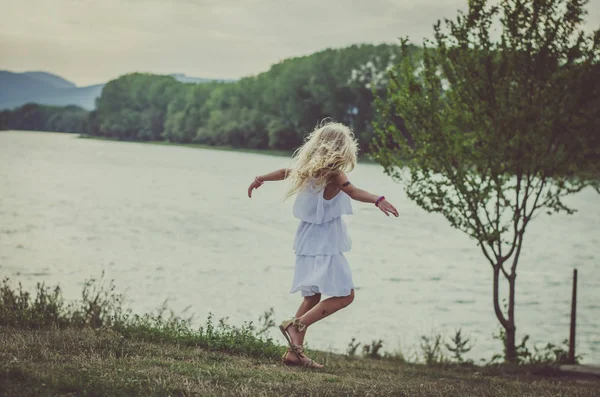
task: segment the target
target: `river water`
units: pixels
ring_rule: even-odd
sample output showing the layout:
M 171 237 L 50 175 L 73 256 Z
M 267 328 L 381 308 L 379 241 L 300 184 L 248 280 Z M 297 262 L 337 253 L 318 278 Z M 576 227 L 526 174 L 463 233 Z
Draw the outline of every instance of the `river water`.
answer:
M 125 294 L 128 306 L 139 313 L 155 310 L 164 302 L 178 313 L 193 314 L 200 324 L 210 312 L 235 324 L 257 319 L 267 309 L 273 307 L 278 321 L 293 315 L 301 297 L 289 294 L 294 262 L 292 243 L 297 222 L 291 214 L 292 200 L 283 201 L 284 183 L 269 183 L 259 189 L 252 200 L 245 195 L 253 176 L 289 165 L 285 158 L 239 152 L 82 139 L 75 135 L 12 131 L 0 133 L 0 276 L 22 282 L 29 290 L 39 281 L 61 285 L 68 300 L 79 297 L 84 280 L 102 275 L 114 280 L 118 291 Z M 385 196 L 399 209 L 400 218 L 387 218 L 371 205 L 354 203 L 355 215 L 345 217 L 354 245 L 348 257 L 357 289 L 354 304 L 312 327 L 306 339 L 311 348 L 343 352 L 353 336 L 361 343 L 383 338 L 385 350 L 416 354 L 421 335 L 443 334 L 447 337 L 460 327 L 475 343 L 468 357 L 477 361 L 502 351 L 500 343 L 491 337 L 498 329 L 491 298 L 491 268 L 472 239 L 450 227 L 442 216 L 424 212 L 406 197 L 401 187 L 390 180 L 376 164 L 361 164 L 350 176 L 356 185 Z M 529 333 L 532 343 L 559 342 L 568 337 L 572 268 L 579 270 L 577 333 L 577 353 L 584 354 L 584 362 L 600 362 L 600 196 L 588 189 L 566 200 L 580 211 L 573 216 L 540 216 L 530 224 L 518 269 L 516 318 L 518 339 Z

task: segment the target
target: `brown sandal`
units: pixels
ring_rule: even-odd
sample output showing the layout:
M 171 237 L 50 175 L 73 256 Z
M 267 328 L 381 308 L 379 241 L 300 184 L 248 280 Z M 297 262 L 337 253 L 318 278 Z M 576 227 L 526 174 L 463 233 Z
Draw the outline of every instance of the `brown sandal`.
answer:
M 324 368 L 324 366 L 315 362 L 307 357 L 303 353 L 303 348 L 299 346 L 295 346 L 295 349 L 288 347 L 287 351 L 283 354 L 282 359 L 282 364 L 285 366 L 293 366 L 311 368 L 316 369 L 320 369 Z M 288 353 L 294 353 L 298 357 L 300 361 L 293 361 L 288 359 Z M 304 356 L 299 358 L 299 355 Z
M 295 354 L 291 347 L 288 347 L 285 353 L 283 354 L 282 359 L 282 364 L 285 366 L 299 366 L 300 364 L 299 362 L 290 360 L 288 359 L 288 355 L 289 353 L 293 353 Z
M 283 321 L 279 327 L 280 330 L 288 342 L 289 346 L 292 347 L 294 346 L 291 337 L 287 331 L 287 329 L 291 326 L 295 326 L 298 330 L 300 332 L 304 332 L 307 326 L 304 324 L 300 322 L 300 320 L 295 317 L 291 318 L 293 319 Z
M 293 345 L 292 349 L 300 361 L 301 362 L 296 365 L 304 367 L 316 369 L 320 369 L 324 368 L 324 366 L 315 362 L 315 361 L 309 358 L 304 354 L 304 350 L 302 346 Z
M 301 320 L 294 318 L 285 321 L 279 326 L 280 330 L 290 345 L 282 357 L 282 364 L 289 366 L 298 366 L 319 369 L 324 367 L 308 358 L 305 354 L 302 346 L 294 345 L 292 342 L 291 337 L 287 331 L 290 326 L 295 326 L 299 332 L 304 332 L 307 326 L 299 321 Z M 300 362 L 291 361 L 287 359 L 288 353 L 294 353 Z

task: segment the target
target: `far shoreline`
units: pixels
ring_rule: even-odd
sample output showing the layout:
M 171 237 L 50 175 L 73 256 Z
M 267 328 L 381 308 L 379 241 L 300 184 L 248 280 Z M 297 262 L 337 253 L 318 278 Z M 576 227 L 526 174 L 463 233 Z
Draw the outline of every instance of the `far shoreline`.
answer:
M 126 140 L 115 138 L 104 137 L 88 135 L 89 134 L 77 134 L 79 139 L 89 139 L 105 141 L 148 144 L 166 146 L 172 146 L 185 147 L 197 149 L 201 149 L 222 151 L 226 151 L 230 152 L 237 151 L 248 153 L 259 154 L 281 157 L 290 157 L 294 154 L 292 151 L 288 151 L 271 149 L 261 149 L 239 148 L 231 146 L 216 146 L 193 143 L 180 143 L 165 141 L 148 141 Z
M 187 147 L 188 148 L 210 150 L 230 152 L 240 152 L 253 154 L 266 155 L 276 157 L 286 157 L 291 159 L 293 155 L 294 151 L 271 149 L 253 149 L 240 147 L 226 146 L 217 146 L 193 143 L 180 143 L 165 141 L 150 141 L 128 140 L 106 137 L 97 136 L 81 133 L 76 133 L 60 131 L 23 130 L 0 130 L 0 132 L 4 132 L 8 133 L 13 132 L 20 132 L 47 133 L 56 134 L 73 135 L 80 139 L 85 139 L 116 142 L 146 144 L 165 146 Z M 368 154 L 362 155 L 359 154 L 358 161 L 363 164 L 378 165 Z
M 217 146 L 193 143 L 178 143 L 166 141 L 148 141 L 126 140 L 115 138 L 103 137 L 84 134 L 75 134 L 82 139 L 91 139 L 95 140 L 119 142 L 134 143 L 148 144 L 166 146 L 186 147 L 196 149 L 214 150 L 218 151 L 235 152 L 241 152 L 245 153 L 266 155 L 276 157 L 284 157 L 291 158 L 295 151 L 291 151 L 272 149 L 253 149 L 240 147 L 226 146 Z M 376 165 L 377 163 L 371 159 L 369 155 L 363 155 L 362 158 L 359 154 L 359 161 L 364 164 L 371 164 Z

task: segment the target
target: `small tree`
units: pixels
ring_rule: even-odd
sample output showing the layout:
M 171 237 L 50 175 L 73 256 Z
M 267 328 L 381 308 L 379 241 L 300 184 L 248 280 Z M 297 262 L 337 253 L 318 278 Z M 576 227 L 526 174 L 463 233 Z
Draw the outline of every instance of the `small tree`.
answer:
M 441 213 L 453 227 L 463 231 L 476 240 L 492 269 L 493 305 L 495 313 L 505 332 L 505 360 L 515 362 L 515 289 L 518 263 L 527 227 L 534 217 L 542 212 L 575 212 L 562 199 L 589 186 L 599 192 L 600 126 L 600 30 L 589 36 L 581 30 L 586 0 L 507 0 L 493 7 L 485 0 L 470 0 L 467 13 L 445 21 L 447 29 L 442 30 L 440 21 L 435 26 L 435 43 L 427 43 L 418 59 L 405 50 L 401 63 L 392 72 L 387 96 L 377 102 L 380 119 L 376 124 L 373 156 L 394 179 L 404 182 L 407 196 L 427 211 Z M 502 279 L 508 283 L 508 303 L 506 309 L 501 308 L 499 286 Z M 498 31 L 498 40 L 492 39 L 494 28 Z
M 458 329 L 455 334 L 450 340 L 452 344 L 445 343 L 446 348 L 452 353 L 452 357 L 459 363 L 463 363 L 464 361 L 463 355 L 467 353 L 471 350 L 473 346 L 471 343 L 469 338 L 465 338 L 462 334 L 462 330 Z

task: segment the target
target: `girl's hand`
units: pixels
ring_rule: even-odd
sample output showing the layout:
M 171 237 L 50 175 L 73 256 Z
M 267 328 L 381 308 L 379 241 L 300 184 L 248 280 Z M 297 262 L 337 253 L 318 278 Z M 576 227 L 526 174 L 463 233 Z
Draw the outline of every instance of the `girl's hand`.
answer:
M 261 183 L 255 177 L 255 179 L 251 184 L 248 189 L 248 197 L 252 198 L 252 191 L 255 189 L 257 189 L 265 182 Z
M 390 213 L 397 217 L 399 216 L 398 213 L 397 209 L 390 203 L 385 199 L 383 199 L 378 203 L 378 208 L 388 217 Z

